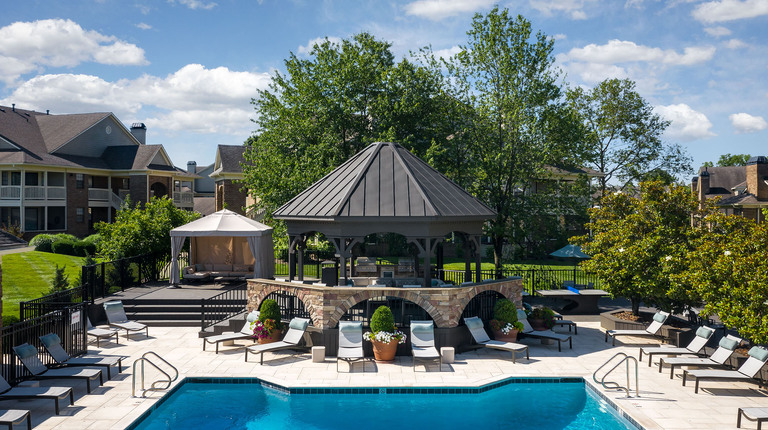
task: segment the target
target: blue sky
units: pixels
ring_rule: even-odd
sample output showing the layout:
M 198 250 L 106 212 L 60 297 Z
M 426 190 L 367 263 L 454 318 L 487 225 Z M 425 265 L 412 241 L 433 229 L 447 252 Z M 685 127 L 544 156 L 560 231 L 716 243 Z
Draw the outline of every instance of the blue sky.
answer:
M 695 168 L 726 153 L 768 154 L 768 0 L 523 0 L 502 2 L 482 0 L 340 1 L 280 0 L 81 0 L 77 1 L 31 0 L 4 9 L 0 17 L 0 104 L 55 113 L 111 111 L 126 124 L 143 121 L 148 126 L 148 143 L 163 144 L 177 166 L 195 159 L 199 165 L 213 162 L 216 144 L 241 144 L 254 129 L 250 120 L 257 115 L 249 102 L 258 89 L 265 89 L 273 72 L 283 70 L 283 61 L 291 52 L 305 56 L 313 41 L 326 37 L 337 40 L 365 30 L 390 43 L 398 58 L 427 45 L 446 57 L 464 43 L 474 12 L 485 13 L 496 4 L 527 17 L 536 29 L 555 38 L 556 65 L 564 71 L 567 85 L 591 87 L 605 78 L 629 78 L 637 82 L 638 92 L 671 122 L 664 139 L 682 144 L 693 157 Z

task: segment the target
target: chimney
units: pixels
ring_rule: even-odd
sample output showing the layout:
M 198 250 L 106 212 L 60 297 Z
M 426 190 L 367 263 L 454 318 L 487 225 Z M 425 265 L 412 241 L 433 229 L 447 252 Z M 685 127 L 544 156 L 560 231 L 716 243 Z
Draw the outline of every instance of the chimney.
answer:
M 196 162 L 194 161 L 188 161 L 187 164 L 187 172 L 189 173 L 196 174 Z
M 747 162 L 746 168 L 747 188 L 747 192 L 748 192 L 756 196 L 757 200 L 762 201 L 768 200 L 768 184 L 765 183 L 768 178 L 768 159 L 764 156 L 756 156 L 750 158 Z
M 48 108 L 46 111 L 46 115 L 50 115 L 50 112 Z
M 12 111 L 15 112 L 15 103 L 13 103 L 12 106 Z
M 697 195 L 698 193 L 698 176 L 694 176 L 691 180 L 691 186 L 690 184 L 691 190 L 692 192 Z
M 143 123 L 133 123 L 130 130 L 131 134 L 138 140 L 140 144 L 145 145 L 146 143 L 146 125 Z
M 708 171 L 706 166 L 703 171 L 700 172 L 698 182 L 698 194 L 700 203 L 706 201 L 706 194 L 708 194 L 710 189 L 710 175 Z

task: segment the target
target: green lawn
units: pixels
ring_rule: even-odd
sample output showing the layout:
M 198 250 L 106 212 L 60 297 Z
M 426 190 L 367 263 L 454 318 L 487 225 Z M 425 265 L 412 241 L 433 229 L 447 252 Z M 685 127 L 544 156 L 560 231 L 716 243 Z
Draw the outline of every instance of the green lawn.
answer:
M 2 287 L 3 315 L 19 315 L 19 302 L 34 299 L 45 295 L 50 289 L 50 284 L 55 272 L 56 265 L 66 267 L 65 272 L 70 282 L 74 281 L 80 272 L 83 259 L 85 258 L 34 251 L 21 253 L 9 254 L 2 257 Z

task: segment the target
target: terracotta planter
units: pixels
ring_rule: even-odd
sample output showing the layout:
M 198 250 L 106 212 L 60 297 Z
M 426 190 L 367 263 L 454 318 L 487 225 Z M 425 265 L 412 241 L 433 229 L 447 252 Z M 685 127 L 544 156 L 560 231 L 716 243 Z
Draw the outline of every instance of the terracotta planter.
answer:
M 518 335 L 518 330 L 514 329 L 510 330 L 508 334 L 503 334 L 503 332 L 499 330 L 500 331 L 493 331 L 495 341 L 496 340 L 506 342 L 516 342 Z
M 532 328 L 537 331 L 541 331 L 548 330 L 548 328 L 546 327 L 544 319 L 530 319 L 528 320 Z
M 275 330 L 270 336 L 258 339 L 258 343 L 260 344 L 264 344 L 276 342 L 282 339 L 282 332 L 279 330 Z
M 394 339 L 388 343 L 381 342 L 376 340 L 371 341 L 373 348 L 374 357 L 377 362 L 389 362 L 394 361 L 397 349 L 398 343 L 398 339 Z

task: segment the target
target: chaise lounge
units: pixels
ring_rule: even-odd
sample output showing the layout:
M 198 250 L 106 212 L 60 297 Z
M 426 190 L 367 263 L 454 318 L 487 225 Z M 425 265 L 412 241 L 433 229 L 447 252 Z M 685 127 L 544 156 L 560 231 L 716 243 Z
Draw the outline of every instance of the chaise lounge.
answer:
M 67 366 L 80 367 L 93 366 L 106 368 L 108 379 L 111 379 L 111 366 L 118 366 L 118 373 L 122 371 L 122 359 L 125 357 L 117 356 L 87 355 L 75 357 L 70 356 L 61 345 L 61 339 L 54 333 L 50 333 L 39 338 L 44 347 L 54 360 L 58 366 Z
M 48 369 L 40 360 L 37 355 L 38 353 L 37 348 L 25 342 L 24 344 L 13 347 L 14 352 L 18 357 L 28 371 L 32 373 L 34 379 L 42 380 L 43 379 L 76 379 L 85 380 L 87 384 L 87 392 L 91 393 L 91 381 L 98 378 L 100 383 L 103 384 L 103 379 L 101 369 L 81 368 L 77 369 L 71 368 Z
M 648 367 L 650 367 L 652 363 L 652 359 L 654 355 L 665 355 L 667 356 L 691 354 L 696 355 L 700 355 L 707 343 L 714 333 L 714 330 L 705 326 L 703 326 L 698 328 L 693 339 L 691 341 L 685 348 L 675 347 L 645 347 L 640 349 L 639 354 L 639 361 L 642 361 L 643 354 L 648 355 Z
M 566 335 L 554 332 L 551 330 L 534 330 L 528 321 L 526 312 L 524 310 L 518 309 L 518 320 L 523 324 L 524 328 L 522 332 L 520 333 L 521 337 L 530 337 L 538 339 L 557 341 L 558 351 L 561 352 L 561 346 L 562 342 L 568 341 L 570 349 L 572 349 L 572 338 L 570 335 Z
M 253 330 L 251 327 L 252 323 L 258 320 L 259 315 L 259 311 L 252 311 L 247 316 L 243 328 L 237 332 L 227 332 L 216 335 L 203 338 L 203 350 L 206 351 L 206 344 L 209 343 L 215 344 L 216 348 L 215 347 L 216 354 L 218 354 L 219 348 L 219 343 L 224 342 L 230 342 L 236 340 L 246 339 L 254 337 Z
M 336 364 L 338 373 L 338 364 L 340 360 L 348 363 L 350 372 L 353 362 L 365 360 L 363 348 L 363 335 L 362 322 L 356 321 L 341 321 L 338 323 L 339 335 L 339 341 Z M 362 370 L 365 372 L 365 365 Z
M 650 325 L 643 330 L 608 330 L 605 334 L 605 341 L 607 342 L 610 336 L 612 339 L 612 346 L 615 346 L 616 337 L 621 336 L 652 337 L 659 337 L 659 331 L 668 318 L 670 314 L 663 311 L 659 311 L 653 316 L 653 320 Z
M 736 348 L 741 344 L 742 339 L 729 335 L 725 335 L 720 341 L 718 347 L 710 357 L 683 357 L 661 358 L 659 362 L 659 372 L 661 374 L 664 364 L 670 365 L 670 379 L 673 379 L 675 367 L 683 366 L 694 367 L 725 367 L 725 364 L 731 357 Z
M 695 378 L 695 393 L 698 393 L 700 380 L 738 381 L 743 381 L 754 382 L 757 375 L 768 360 L 768 350 L 758 346 L 753 346 L 748 353 L 749 357 L 743 365 L 736 370 L 685 370 L 683 374 L 682 384 L 684 387 L 689 376 Z M 757 381 L 761 387 L 763 382 Z
M 109 329 L 97 328 L 92 326 L 90 319 L 86 316 L 87 322 L 87 335 L 92 336 L 96 338 L 97 347 L 99 347 L 100 339 L 107 338 L 115 337 L 115 342 L 119 345 L 119 332 L 117 329 L 110 327 Z
M 70 405 L 74 405 L 73 389 L 69 387 L 11 387 L 5 379 L 0 374 L 0 401 L 5 400 L 51 399 L 55 401 L 55 414 L 59 416 L 60 410 L 59 400 L 69 397 Z
M 437 361 L 442 372 L 442 356 L 435 346 L 434 325 L 433 321 L 411 321 L 410 326 L 410 334 L 411 348 L 413 359 L 413 367 L 415 371 L 416 361 Z
M 527 360 L 529 357 L 528 346 L 522 344 L 510 342 L 504 342 L 490 339 L 485 330 L 482 320 L 478 317 L 470 317 L 464 319 L 466 325 L 473 339 L 477 344 L 487 348 L 495 349 L 504 351 L 508 351 L 512 353 L 512 362 L 516 363 L 516 354 L 519 353 L 525 352 Z
M 139 322 L 128 320 L 126 315 L 122 301 L 110 301 L 103 304 L 110 327 L 111 326 L 120 329 L 126 330 L 126 339 L 131 332 L 135 332 L 146 331 L 146 335 L 148 338 L 148 326 Z
M 282 341 L 275 342 L 264 344 L 259 344 L 251 346 L 245 348 L 245 361 L 247 362 L 249 352 L 252 353 L 260 354 L 260 364 L 263 365 L 264 352 L 274 352 L 279 350 L 307 348 L 311 346 L 311 340 L 306 330 L 311 320 L 303 318 L 293 318 L 290 323 L 288 331 Z M 304 338 L 304 345 L 299 344 Z

